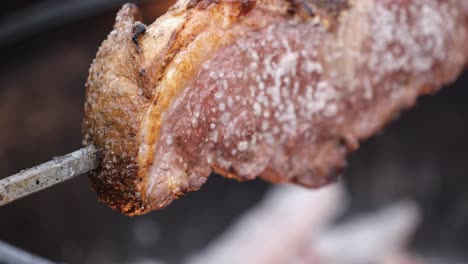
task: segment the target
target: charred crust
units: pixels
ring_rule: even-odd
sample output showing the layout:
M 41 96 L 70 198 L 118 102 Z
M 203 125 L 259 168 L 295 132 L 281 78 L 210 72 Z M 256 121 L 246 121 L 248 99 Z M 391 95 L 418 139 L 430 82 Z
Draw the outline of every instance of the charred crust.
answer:
M 146 26 L 142 23 L 138 21 L 133 25 L 133 27 L 132 42 L 134 43 L 136 48 L 139 53 L 142 51 L 140 45 L 139 46 L 139 41 L 140 37 L 146 33 Z
M 141 194 L 138 193 L 135 188 L 135 182 L 138 181 L 138 166 L 132 157 L 136 157 L 136 153 L 132 153 L 133 149 L 126 149 L 121 152 L 127 153 L 128 157 L 124 157 L 120 154 L 116 154 L 112 147 L 102 149 L 102 155 L 103 157 L 101 163 L 103 166 L 89 174 L 92 189 L 96 192 L 98 199 L 106 204 L 111 208 L 128 216 L 132 216 L 145 214 L 150 210 L 147 205 L 142 199 Z M 127 139 L 131 140 L 135 139 Z
M 128 113 L 136 113 L 144 102 L 143 96 L 136 97 L 141 104 L 125 103 L 125 99 L 111 97 L 101 88 L 111 86 L 112 79 L 106 73 L 111 72 L 123 78 L 132 79 L 137 76 L 140 69 L 137 65 L 139 56 L 135 56 L 134 44 L 138 46 L 139 39 L 147 28 L 140 22 L 136 22 L 142 20 L 141 13 L 137 6 L 132 4 L 125 4 L 118 14 L 113 32 L 102 45 L 91 67 L 86 87 L 85 119 L 83 123 L 84 145 L 94 144 L 102 149 L 102 167 L 88 175 L 91 182 L 91 187 L 97 194 L 99 200 L 107 204 L 113 209 L 130 216 L 143 214 L 149 211 L 148 207 L 141 194 L 139 194 L 135 183 L 138 178 L 138 166 L 136 162 L 137 153 L 136 138 L 136 132 L 134 124 L 128 123 Z M 119 105 L 115 104 L 110 106 L 111 110 L 121 114 L 121 119 L 109 120 L 103 114 L 102 107 L 103 102 L 110 102 L 116 100 L 123 100 L 123 104 Z M 129 93 L 139 94 L 128 87 L 121 87 Z M 123 48 L 115 49 L 115 43 L 121 44 Z M 109 63 L 109 57 L 118 62 Z
M 103 164 L 108 164 L 106 169 L 98 170 L 90 173 L 91 187 L 97 194 L 100 201 L 105 203 L 114 210 L 118 211 L 129 216 L 141 215 L 149 211 L 145 202 L 141 199 L 141 195 L 138 194 L 133 187 L 137 178 L 137 165 L 124 162 L 120 164 L 109 165 L 110 161 L 104 161 Z
M 155 83 L 159 83 L 163 77 L 164 77 L 162 73 L 164 73 L 166 68 L 174 58 L 180 48 L 177 45 L 178 36 L 185 26 L 185 23 L 182 29 L 171 31 L 171 36 L 166 48 L 162 51 L 160 56 L 155 60 L 159 63 L 154 63 L 147 68 L 142 68 L 138 70 L 138 74 L 141 78 L 137 80 L 142 88 L 142 94 L 147 100 L 151 100 L 153 96 L 153 87 Z

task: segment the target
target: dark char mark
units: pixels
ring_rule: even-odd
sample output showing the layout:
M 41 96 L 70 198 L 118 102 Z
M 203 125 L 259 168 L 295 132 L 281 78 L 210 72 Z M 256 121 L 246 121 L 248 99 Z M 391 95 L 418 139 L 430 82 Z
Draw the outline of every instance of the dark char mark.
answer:
M 133 30 L 132 41 L 136 46 L 136 48 L 138 52 L 141 52 L 141 47 L 140 49 L 139 40 L 140 36 L 146 33 L 146 27 L 143 23 L 139 22 L 136 22 L 133 27 Z

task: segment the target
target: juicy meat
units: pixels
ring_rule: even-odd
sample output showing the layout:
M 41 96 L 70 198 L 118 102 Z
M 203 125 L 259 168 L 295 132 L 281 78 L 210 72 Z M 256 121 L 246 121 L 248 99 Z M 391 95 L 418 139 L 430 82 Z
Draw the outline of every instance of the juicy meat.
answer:
M 162 208 L 184 193 L 199 189 L 212 171 L 231 178 L 249 180 L 258 176 L 272 182 L 293 182 L 310 187 L 319 187 L 333 180 L 346 164 L 346 154 L 358 148 L 359 141 L 373 135 L 401 111 L 413 105 L 418 95 L 436 90 L 455 79 L 462 70 L 468 58 L 468 10 L 465 0 L 293 0 L 180 0 L 166 14 L 147 27 L 142 23 L 138 8 L 126 4 L 118 14 L 114 29 L 101 47 L 91 68 L 87 86 L 84 126 L 84 144 L 94 144 L 103 149 L 103 167 L 92 174 L 91 180 L 100 200 L 128 215 L 135 215 Z

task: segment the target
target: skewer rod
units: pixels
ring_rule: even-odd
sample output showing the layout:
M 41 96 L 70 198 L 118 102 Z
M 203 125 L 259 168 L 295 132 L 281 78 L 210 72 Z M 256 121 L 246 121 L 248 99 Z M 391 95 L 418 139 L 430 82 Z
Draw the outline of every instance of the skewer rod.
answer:
M 66 181 L 84 173 L 98 168 L 100 163 L 99 156 L 99 150 L 93 146 L 89 146 L 64 156 L 55 158 L 51 161 L 20 172 L 4 179 L 0 180 L 0 207 L 13 201 L 55 185 Z

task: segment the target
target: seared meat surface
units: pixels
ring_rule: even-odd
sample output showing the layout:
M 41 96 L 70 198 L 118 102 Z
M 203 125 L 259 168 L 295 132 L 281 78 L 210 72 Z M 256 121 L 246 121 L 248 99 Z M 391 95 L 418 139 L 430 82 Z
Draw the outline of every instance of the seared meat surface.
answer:
M 420 94 L 435 91 L 454 79 L 462 70 L 468 58 L 468 9 L 464 0 L 333 0 L 268 0 L 246 1 L 179 0 L 167 13 L 149 26 L 144 25 L 135 6 L 126 4 L 119 13 L 114 29 L 101 47 L 91 68 L 87 86 L 84 127 L 84 144 L 94 144 L 103 150 L 103 166 L 90 177 L 100 200 L 128 215 L 135 215 L 162 208 L 184 193 L 199 189 L 212 171 L 231 178 L 249 180 L 258 176 L 272 182 L 293 182 L 310 187 L 319 187 L 333 180 L 345 166 L 347 153 L 358 148 L 360 141 L 373 135 L 400 112 L 413 105 Z

